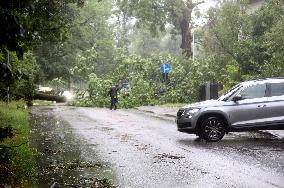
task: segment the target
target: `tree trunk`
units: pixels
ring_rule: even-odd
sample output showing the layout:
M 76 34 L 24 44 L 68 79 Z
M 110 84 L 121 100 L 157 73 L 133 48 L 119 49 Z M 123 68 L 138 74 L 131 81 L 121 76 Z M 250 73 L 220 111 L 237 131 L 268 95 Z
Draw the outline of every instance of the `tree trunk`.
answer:
M 56 101 L 57 103 L 66 102 L 66 98 L 62 96 L 50 95 L 48 94 L 38 93 L 34 95 L 34 99 L 43 100 L 52 101 Z
M 192 50 L 191 44 L 192 42 L 192 38 L 189 25 L 190 24 L 188 20 L 189 19 L 183 18 L 180 22 L 180 28 L 181 30 L 182 42 L 180 47 L 183 51 L 183 55 L 184 53 L 187 58 L 193 57 L 191 56 L 193 55 Z
M 191 30 L 192 24 L 191 25 L 192 20 L 192 16 L 191 15 L 193 11 L 194 8 L 198 5 L 204 3 L 204 0 L 194 3 L 193 4 L 192 0 L 187 0 L 183 2 L 185 2 L 185 6 L 181 9 L 182 13 L 182 15 L 180 19 L 179 18 L 180 31 L 181 29 L 182 42 L 180 47 L 187 58 L 191 58 L 193 55 L 192 46 L 192 42 L 193 38 L 191 34 Z

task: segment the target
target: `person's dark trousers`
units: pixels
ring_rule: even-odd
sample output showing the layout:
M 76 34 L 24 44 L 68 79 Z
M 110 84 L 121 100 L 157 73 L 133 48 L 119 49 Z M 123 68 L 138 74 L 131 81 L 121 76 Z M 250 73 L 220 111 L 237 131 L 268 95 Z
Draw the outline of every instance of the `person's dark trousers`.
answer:
M 111 98 L 111 103 L 110 110 L 114 109 L 115 111 L 117 108 L 117 104 L 116 106 L 117 100 L 117 98 Z

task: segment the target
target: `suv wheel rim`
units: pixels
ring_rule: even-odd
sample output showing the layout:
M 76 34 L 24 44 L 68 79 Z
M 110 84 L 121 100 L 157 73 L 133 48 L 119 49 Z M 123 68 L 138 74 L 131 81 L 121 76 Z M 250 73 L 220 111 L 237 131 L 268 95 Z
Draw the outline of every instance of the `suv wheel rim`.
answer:
M 208 140 L 212 141 L 216 141 L 220 140 L 223 137 L 225 132 L 224 123 L 220 120 L 216 118 L 210 118 L 212 119 L 207 119 L 209 120 L 205 123 L 204 130 L 204 135 Z

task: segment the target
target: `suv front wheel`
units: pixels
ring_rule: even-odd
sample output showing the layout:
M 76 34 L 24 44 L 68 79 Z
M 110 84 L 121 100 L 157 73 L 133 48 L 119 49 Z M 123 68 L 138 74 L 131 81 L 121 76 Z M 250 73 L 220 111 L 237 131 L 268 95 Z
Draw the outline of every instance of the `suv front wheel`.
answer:
M 222 139 L 225 133 L 226 124 L 225 124 L 223 120 L 217 117 L 208 117 L 202 122 L 200 132 L 200 137 L 206 140 L 207 141 L 214 142 L 218 141 Z

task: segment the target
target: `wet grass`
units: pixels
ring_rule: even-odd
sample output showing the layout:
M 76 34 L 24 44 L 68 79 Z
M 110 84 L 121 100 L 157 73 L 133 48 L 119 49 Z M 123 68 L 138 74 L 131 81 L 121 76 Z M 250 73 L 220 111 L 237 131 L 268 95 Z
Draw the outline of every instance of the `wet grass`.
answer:
M 49 107 L 37 107 L 32 110 L 30 121 L 32 130 L 31 133 L 31 145 L 36 151 L 34 158 L 37 168 L 37 173 L 38 187 L 54 186 L 61 187 L 94 187 L 98 188 L 107 187 L 113 187 L 109 177 L 112 176 L 108 164 L 100 161 L 96 155 L 94 150 L 94 146 L 90 146 L 76 136 L 69 124 L 57 118 L 53 110 Z
M 28 115 L 24 102 L 12 102 L 8 104 L 0 102 L 0 120 L 1 136 L 2 138 L 0 144 L 0 187 L 32 187 L 34 184 L 33 174 L 34 174 L 32 158 L 32 152 L 29 146 L 28 138 L 29 134 L 29 130 L 28 121 L 27 117 Z M 8 133 L 7 130 L 11 130 Z

